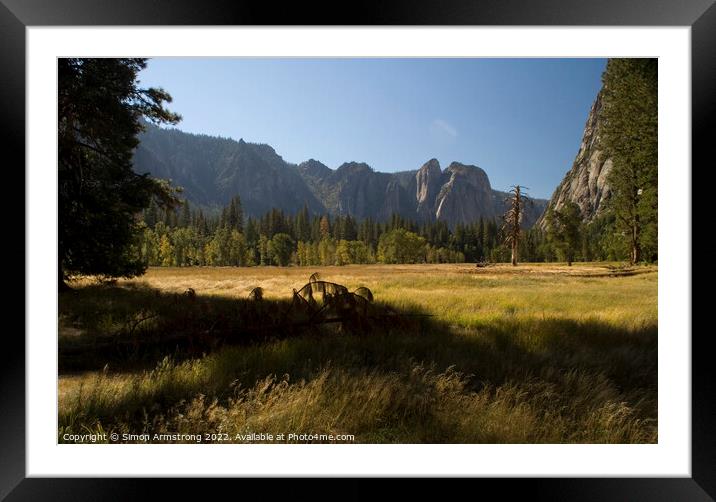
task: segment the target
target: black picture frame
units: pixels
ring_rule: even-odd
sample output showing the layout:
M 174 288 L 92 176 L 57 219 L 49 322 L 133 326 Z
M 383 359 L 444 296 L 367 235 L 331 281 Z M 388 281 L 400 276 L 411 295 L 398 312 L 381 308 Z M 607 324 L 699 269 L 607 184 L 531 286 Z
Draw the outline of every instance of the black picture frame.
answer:
M 5 168 L 23 177 L 15 182 L 25 187 L 25 28 L 31 26 L 202 25 L 450 25 L 691 26 L 692 53 L 692 165 L 711 165 L 710 149 L 716 137 L 716 6 L 713 0 L 461 0 L 402 0 L 389 3 L 378 1 L 348 3 L 294 2 L 278 7 L 273 2 L 172 0 L 0 0 L 0 119 Z M 716 437 L 714 427 L 716 388 L 706 330 L 692 336 L 692 478 L 664 478 L 480 480 L 506 493 L 527 490 L 531 498 L 557 500 L 713 500 L 716 496 Z M 25 478 L 25 345 L 17 330 L 7 330 L 0 354 L 0 500 L 124 500 L 145 494 L 160 482 L 164 499 L 178 493 L 188 494 L 186 480 L 62 479 Z M 373 493 L 369 481 L 353 479 L 341 492 L 341 498 L 363 498 Z M 321 496 L 303 483 L 292 483 L 292 498 L 304 493 Z M 269 494 L 278 485 L 265 482 L 255 487 Z M 25 240 L 13 239 L 24 250 Z M 679 333 L 674 336 L 691 336 L 691 333 Z M 25 262 L 25 271 L 33 264 Z M 419 482 L 412 488 L 422 489 Z

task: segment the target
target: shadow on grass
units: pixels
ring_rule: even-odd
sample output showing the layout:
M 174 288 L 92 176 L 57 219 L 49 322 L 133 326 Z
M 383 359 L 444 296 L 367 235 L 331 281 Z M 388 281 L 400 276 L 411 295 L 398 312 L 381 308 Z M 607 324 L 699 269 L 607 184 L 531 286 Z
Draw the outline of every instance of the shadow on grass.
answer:
M 115 369 L 133 369 L 153 366 L 167 355 L 177 360 L 202 356 L 227 346 L 243 346 L 275 342 L 282 339 L 311 335 L 322 337 L 346 335 L 367 336 L 375 332 L 398 329 L 407 333 L 426 328 L 423 320 L 430 315 L 416 311 L 399 311 L 379 302 L 373 302 L 347 291 L 341 296 L 328 294 L 309 303 L 296 294 L 292 300 L 275 300 L 196 295 L 192 289 L 182 294 L 168 293 L 142 285 L 116 286 L 94 285 L 60 294 L 59 345 L 59 373 L 100 369 L 109 364 Z
M 393 367 L 396 358 L 463 366 L 471 373 L 489 373 L 489 381 L 500 381 L 499 376 L 521 371 L 532 371 L 546 364 L 566 368 L 577 366 L 596 369 L 619 366 L 615 376 L 627 386 L 635 381 L 655 380 L 656 374 L 638 355 L 656 357 L 657 329 L 655 324 L 629 330 L 596 320 L 543 319 L 517 320 L 509 316 L 471 329 L 450 326 L 416 307 L 401 310 L 377 302 L 377 315 L 367 321 L 350 319 L 343 323 L 310 324 L 287 300 L 251 300 L 232 297 L 164 293 L 150 287 L 133 285 L 129 287 L 92 286 L 60 295 L 59 373 L 98 369 L 109 365 L 113 371 L 151 367 L 168 355 L 177 360 L 200 357 L 228 346 L 258 346 L 290 338 L 295 349 L 285 348 L 287 359 L 310 360 L 316 364 L 328 357 L 335 364 L 341 361 L 351 365 Z M 262 368 L 278 374 L 288 361 Z
M 657 361 L 657 325 L 628 330 L 596 320 L 539 319 L 517 320 L 510 316 L 470 329 L 450 326 L 420 309 L 400 310 L 376 303 L 378 315 L 357 322 L 309 324 L 291 308 L 291 301 L 253 300 L 212 296 L 167 294 L 145 286 L 93 286 L 60 295 L 59 373 L 107 368 L 109 376 L 152 368 L 156 373 L 157 363 L 168 357 L 175 363 L 201 361 L 200 375 L 193 379 L 159 378 L 148 402 L 131 391 L 108 406 L 97 411 L 96 418 L 107 421 L 117 412 L 138 418 L 150 405 L 162 410 L 201 394 L 221 401 L 231 398 L 235 387 L 251 388 L 267 377 L 289 375 L 292 382 L 316 380 L 328 368 L 349 374 L 410 375 L 417 365 L 443 371 L 450 369 L 464 375 L 468 392 L 476 392 L 505 385 L 537 385 L 542 395 L 574 400 L 587 393 L 583 388 L 573 391 L 571 385 L 605 384 L 624 402 L 637 409 L 641 417 L 650 420 L 656 417 Z

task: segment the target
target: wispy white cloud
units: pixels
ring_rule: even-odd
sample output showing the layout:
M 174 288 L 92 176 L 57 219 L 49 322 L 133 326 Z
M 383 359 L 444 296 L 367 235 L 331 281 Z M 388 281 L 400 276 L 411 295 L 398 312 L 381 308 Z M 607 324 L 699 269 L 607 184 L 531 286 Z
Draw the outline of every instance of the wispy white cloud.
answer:
M 434 119 L 431 125 L 431 131 L 436 132 L 443 134 L 452 138 L 456 138 L 458 136 L 458 132 L 456 128 L 452 125 L 446 121 L 442 119 Z

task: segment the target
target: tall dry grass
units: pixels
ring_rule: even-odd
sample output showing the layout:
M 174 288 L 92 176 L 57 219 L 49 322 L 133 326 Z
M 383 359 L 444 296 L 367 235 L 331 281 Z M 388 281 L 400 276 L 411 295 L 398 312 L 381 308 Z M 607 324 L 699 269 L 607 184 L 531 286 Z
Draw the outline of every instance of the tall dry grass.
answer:
M 331 331 L 242 347 L 233 347 L 188 360 L 166 358 L 147 370 L 112 361 L 106 370 L 61 374 L 59 382 L 59 433 L 85 431 L 170 433 L 225 432 L 238 442 L 237 434 L 260 433 L 353 434 L 356 442 L 449 443 L 563 443 L 648 443 L 657 441 L 657 356 L 656 268 L 648 267 L 629 277 L 610 277 L 604 266 L 590 265 L 570 267 L 548 266 L 494 267 L 483 270 L 453 265 L 445 266 L 373 266 L 329 267 L 319 270 L 322 276 L 353 288 L 366 284 L 378 300 L 399 309 L 434 314 L 418 328 L 407 331 L 388 326 L 380 331 L 357 336 Z M 119 330 L 139 311 L 152 310 L 151 290 L 180 292 L 191 286 L 200 298 L 214 299 L 218 305 L 231 305 L 231 298 L 244 298 L 253 286 L 262 286 L 268 298 L 282 299 L 303 284 L 314 268 L 201 269 L 153 269 L 139 281 L 122 281 L 112 288 L 80 284 L 77 292 L 61 299 L 61 343 L 109 330 Z M 135 290 L 139 282 L 151 289 Z

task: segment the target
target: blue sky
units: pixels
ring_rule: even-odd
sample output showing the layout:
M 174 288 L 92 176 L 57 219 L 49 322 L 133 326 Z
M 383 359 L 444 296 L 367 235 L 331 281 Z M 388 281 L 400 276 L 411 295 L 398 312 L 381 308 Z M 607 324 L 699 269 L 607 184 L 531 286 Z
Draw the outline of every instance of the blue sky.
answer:
M 269 144 L 286 160 L 297 164 L 312 157 L 334 169 L 346 161 L 366 162 L 378 171 L 391 172 L 418 168 L 428 160 L 436 157 L 444 169 L 452 161 L 478 165 L 486 171 L 494 188 L 505 189 L 514 184 L 526 185 L 533 197 L 548 198 L 569 169 L 578 150 L 589 109 L 601 85 L 600 79 L 606 59 L 232 59 L 216 58 L 196 59 L 154 58 L 139 77 L 142 86 L 161 86 L 175 98 L 169 107 L 184 117 L 177 127 L 181 130 Z

